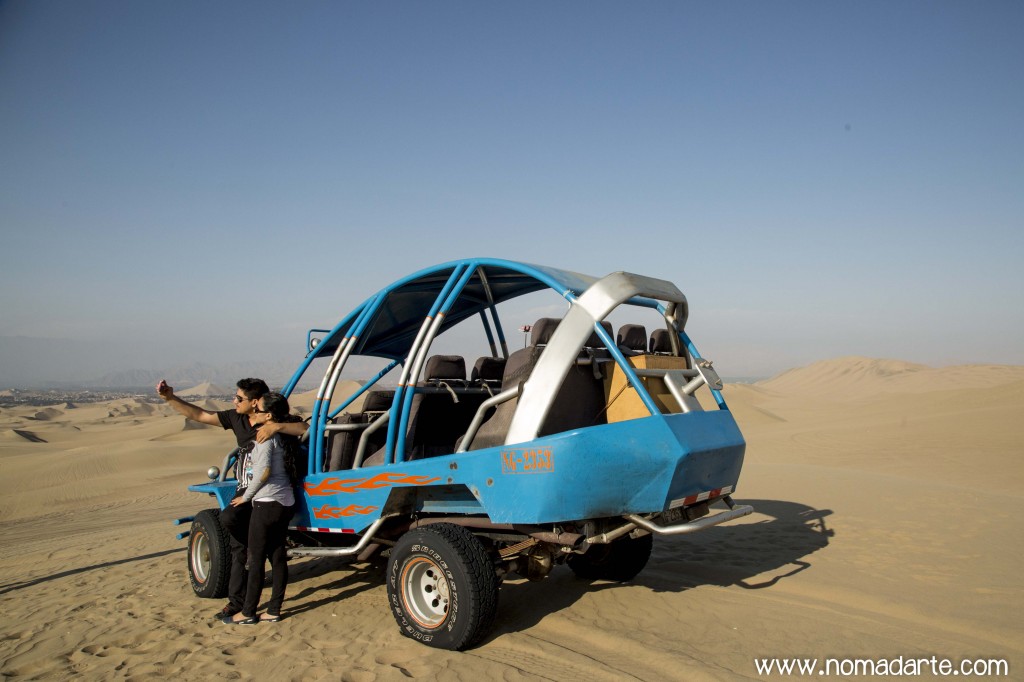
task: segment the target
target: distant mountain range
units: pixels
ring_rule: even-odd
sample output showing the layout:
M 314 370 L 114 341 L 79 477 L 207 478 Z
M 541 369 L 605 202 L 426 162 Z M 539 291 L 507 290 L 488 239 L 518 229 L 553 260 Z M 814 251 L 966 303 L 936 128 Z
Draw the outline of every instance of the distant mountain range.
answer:
M 238 362 L 222 364 L 197 363 L 160 369 L 131 369 L 113 372 L 88 380 L 72 382 L 39 382 L 38 388 L 89 388 L 101 389 L 140 388 L 154 386 L 163 378 L 176 389 L 185 389 L 206 384 L 213 384 L 225 388 L 227 393 L 233 393 L 237 380 L 247 377 L 263 378 L 273 390 L 282 388 L 291 378 L 297 367 L 295 362 Z M 370 377 L 377 372 L 377 364 L 362 358 L 353 358 L 346 368 L 345 376 L 362 380 Z M 317 387 L 323 377 L 321 368 L 312 367 L 298 384 L 297 390 L 309 390 Z
M 100 341 L 80 341 L 14 336 L 0 336 L 0 388 L 95 388 L 106 389 L 147 387 L 164 378 L 176 386 L 191 387 L 208 381 L 232 389 L 239 378 L 254 376 L 264 378 L 273 386 L 279 387 L 286 383 L 302 359 L 300 346 L 298 355 L 293 345 L 254 344 L 243 349 L 237 360 L 222 349 L 196 349 L 193 354 L 189 345 L 181 344 L 169 348 L 155 349 L 129 343 L 117 344 Z M 311 375 L 307 382 L 317 383 L 320 379 Z M 200 362 L 181 358 L 203 358 Z M 309 372 L 318 373 L 315 365 Z
M 262 361 L 250 358 L 237 361 L 214 361 L 171 364 L 147 368 L 152 356 L 133 355 L 131 348 L 114 348 L 99 342 L 74 342 L 67 340 L 0 336 L 0 388 L 85 390 L 92 389 L 150 391 L 160 379 L 165 379 L 176 389 L 185 389 L 208 383 L 233 391 L 238 378 L 261 377 L 273 388 L 281 388 L 289 381 L 302 358 L 292 351 L 275 354 L 264 353 Z M 357 357 L 347 363 L 343 379 L 368 380 L 384 365 L 384 361 Z M 297 386 L 299 390 L 311 390 L 319 385 L 327 365 L 327 359 L 317 359 Z M 749 383 L 765 377 L 742 377 L 725 375 L 724 379 L 730 383 Z M 128 368 L 91 376 L 92 372 L 119 366 Z M 269 357 L 287 357 L 287 360 L 265 360 Z
M 176 395 L 184 397 L 187 396 L 213 397 L 230 395 L 234 391 L 219 385 L 208 382 L 204 382 L 190 388 L 178 389 L 175 391 Z
M 296 368 L 293 363 L 246 363 L 238 362 L 218 365 L 201 363 L 158 369 L 130 369 L 108 373 L 96 378 L 81 383 L 90 387 L 101 388 L 134 387 L 153 385 L 165 378 L 171 385 L 183 388 L 209 383 L 230 387 L 228 391 L 233 391 L 235 384 L 242 377 L 260 377 L 273 387 L 283 386 L 291 377 Z

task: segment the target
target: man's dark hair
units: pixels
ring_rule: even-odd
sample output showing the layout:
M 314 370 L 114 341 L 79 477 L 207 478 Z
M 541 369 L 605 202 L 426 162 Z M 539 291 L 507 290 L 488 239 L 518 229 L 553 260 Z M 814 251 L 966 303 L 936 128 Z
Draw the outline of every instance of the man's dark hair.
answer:
M 269 393 L 269 387 L 262 379 L 254 378 L 245 378 L 238 381 L 236 386 L 243 391 L 248 399 L 255 400 Z

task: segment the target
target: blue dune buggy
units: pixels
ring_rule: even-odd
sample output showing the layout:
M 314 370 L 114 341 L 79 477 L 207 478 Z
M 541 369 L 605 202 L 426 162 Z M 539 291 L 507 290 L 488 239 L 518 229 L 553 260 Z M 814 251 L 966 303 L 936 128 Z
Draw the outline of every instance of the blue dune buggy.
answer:
M 685 295 L 668 282 L 619 271 L 599 279 L 561 270 L 496 259 L 467 259 L 436 266 L 408 276 L 375 293 L 317 340 L 310 331 L 306 357 L 284 390 L 287 396 L 318 359 L 323 374 L 309 420 L 307 468 L 290 532 L 289 556 L 341 556 L 363 561 L 386 553 L 388 602 L 402 633 L 433 647 L 462 650 L 485 636 L 495 617 L 501 579 L 512 574 L 539 581 L 561 563 L 583 578 L 628 582 L 642 570 L 651 555 L 653 537 L 692 533 L 751 513 L 730 499 L 742 467 L 745 442 L 721 395 L 722 382 L 709 362 L 701 358 L 684 330 L 688 311 Z M 219 509 L 209 509 L 190 519 L 188 562 L 191 584 L 200 597 L 224 596 L 228 577 L 227 537 L 218 521 Z M 519 329 L 531 335 L 513 352 L 498 315 L 519 298 L 544 291 L 566 312 Z M 481 340 L 479 357 L 469 366 L 465 356 L 430 352 L 456 329 L 473 329 Z M 343 389 L 342 371 L 366 356 L 378 359 L 380 371 L 356 390 Z M 211 468 L 211 481 L 189 489 L 214 495 L 223 510 L 235 488 L 224 469 Z M 609 316 L 631 315 L 632 310 L 655 320 L 649 337 L 645 325 L 624 323 L 614 335 Z M 719 502 L 726 507 L 712 514 L 708 507 Z

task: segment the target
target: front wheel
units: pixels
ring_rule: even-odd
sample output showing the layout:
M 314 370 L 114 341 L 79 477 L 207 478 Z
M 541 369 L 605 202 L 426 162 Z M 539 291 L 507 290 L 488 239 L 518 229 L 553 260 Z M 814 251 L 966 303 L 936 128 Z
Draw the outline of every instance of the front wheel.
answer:
M 188 552 L 188 567 L 191 586 L 197 596 L 205 598 L 220 598 L 226 596 L 230 570 L 230 553 L 228 532 L 221 526 L 219 519 L 220 509 L 209 509 L 199 512 L 194 518 L 189 535 Z
M 445 522 L 411 530 L 401 537 L 392 550 L 389 560 L 387 590 L 389 603 L 402 634 L 433 647 L 451 650 L 461 650 L 474 644 L 489 630 L 497 610 L 498 579 L 492 562 L 481 542 L 466 528 Z
M 568 558 L 567 563 L 571 570 L 580 578 L 594 580 L 607 580 L 619 582 L 627 582 L 641 572 L 649 560 L 653 545 L 653 535 L 647 534 L 637 538 L 624 537 L 609 544 L 599 544 L 591 546 L 584 554 L 573 554 Z

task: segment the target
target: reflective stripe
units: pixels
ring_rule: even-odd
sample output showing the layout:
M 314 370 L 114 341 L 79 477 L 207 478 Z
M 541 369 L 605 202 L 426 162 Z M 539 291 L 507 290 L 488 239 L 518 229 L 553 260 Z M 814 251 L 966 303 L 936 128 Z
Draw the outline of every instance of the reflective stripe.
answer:
M 727 495 L 733 492 L 733 486 L 727 486 L 722 488 L 704 492 L 679 499 L 673 500 L 670 505 L 670 508 L 675 508 L 681 506 L 686 506 L 690 505 L 723 495 Z
M 342 533 L 353 534 L 356 532 L 351 529 L 341 529 L 321 528 L 290 526 L 288 530 L 293 530 L 309 532 L 330 533 Z

